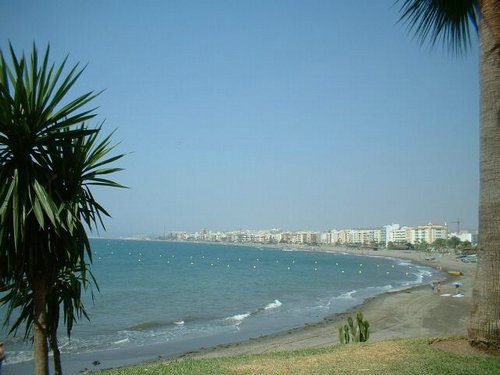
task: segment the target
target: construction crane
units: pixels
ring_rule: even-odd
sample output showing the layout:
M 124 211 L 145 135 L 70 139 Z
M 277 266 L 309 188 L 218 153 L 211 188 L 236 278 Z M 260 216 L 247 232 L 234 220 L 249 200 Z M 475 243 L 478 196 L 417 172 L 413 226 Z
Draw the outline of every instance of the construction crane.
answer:
M 456 218 L 458 219 L 455 221 L 450 222 L 450 223 L 455 224 L 457 224 L 457 234 L 460 234 L 460 222 L 461 224 L 460 218 Z

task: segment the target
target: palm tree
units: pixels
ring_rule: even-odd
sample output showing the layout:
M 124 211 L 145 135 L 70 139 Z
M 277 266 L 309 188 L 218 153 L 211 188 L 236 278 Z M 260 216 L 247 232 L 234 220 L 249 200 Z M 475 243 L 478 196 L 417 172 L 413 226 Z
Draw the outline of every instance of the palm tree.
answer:
M 46 298 L 47 304 L 47 333 L 50 350 L 53 352 L 54 375 L 62 375 L 62 368 L 60 352 L 58 345 L 57 333 L 60 319 L 60 307 L 62 304 L 63 316 L 63 320 L 66 326 L 66 331 L 69 338 L 75 321 L 82 317 L 89 319 L 81 298 L 81 291 L 89 286 L 95 285 L 98 289 L 96 282 L 89 270 L 78 268 L 72 270 L 63 268 L 57 276 L 55 284 L 50 286 L 48 294 Z M 16 288 L 12 285 L 5 288 L 6 294 L 0 298 L 0 304 L 4 304 L 8 306 L 5 319 L 5 324 L 8 324 L 14 311 L 18 312 L 16 320 L 12 324 L 8 334 L 15 333 L 24 323 L 25 327 L 24 338 L 27 341 L 32 332 L 33 324 L 33 296 L 26 281 L 24 285 L 21 289 Z M 88 272 L 90 275 L 90 280 L 85 276 Z
M 401 19 L 407 22 L 410 30 L 415 32 L 422 42 L 429 40 L 434 45 L 440 38 L 454 53 L 463 53 L 469 46 L 471 32 L 478 31 L 480 39 L 480 134 L 480 189 L 478 262 L 473 291 L 472 309 L 468 329 L 468 339 L 471 344 L 479 347 L 500 350 L 500 96 L 500 0 L 402 0 L 401 10 Z
M 0 285 L 7 285 L 15 291 L 14 295 L 29 295 L 32 300 L 31 318 L 34 338 L 35 374 L 48 374 L 48 333 L 54 334 L 53 328 L 57 323 L 49 321 L 56 318 L 55 306 L 65 300 L 79 301 L 79 288 L 57 290 L 57 286 L 63 270 L 73 272 L 78 268 L 82 269 L 85 278 L 86 263 L 85 256 L 91 261 L 91 251 L 85 228 L 102 224 L 101 215 L 109 215 L 94 198 L 90 190 L 91 185 L 121 186 L 101 176 L 120 170 L 115 168 L 102 168 L 123 156 L 110 157 L 106 156 L 114 148 L 109 146 L 109 136 L 100 143 L 96 141 L 101 128 L 90 129 L 82 124 L 96 116 L 94 109 L 86 110 L 85 106 L 99 94 L 90 92 L 67 102 L 66 96 L 83 71 L 76 65 L 63 77 L 66 58 L 60 66 L 49 65 L 49 47 L 39 67 L 37 49 L 33 46 L 29 65 L 24 55 L 19 59 L 10 45 L 11 68 L 0 49 L 0 181 L 4 182 L 0 187 Z M 71 305 L 63 305 L 66 314 Z M 47 305 L 51 311 L 51 315 L 47 315 Z

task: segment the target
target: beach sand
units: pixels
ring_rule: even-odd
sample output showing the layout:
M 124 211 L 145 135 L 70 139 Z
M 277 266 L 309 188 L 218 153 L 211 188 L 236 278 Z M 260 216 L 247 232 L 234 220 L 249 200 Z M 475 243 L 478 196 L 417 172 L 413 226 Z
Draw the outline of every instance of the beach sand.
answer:
M 238 343 L 206 348 L 184 354 L 183 357 L 212 357 L 242 354 L 252 354 L 299 349 L 323 347 L 338 343 L 338 326 L 345 323 L 348 316 L 354 316 L 357 311 L 362 311 L 365 319 L 369 321 L 371 331 L 370 341 L 379 341 L 394 338 L 429 336 L 433 337 L 448 336 L 465 336 L 467 332 L 467 322 L 470 314 L 472 287 L 476 267 L 476 263 L 463 263 L 452 254 L 431 254 L 413 251 L 395 250 L 375 251 L 371 250 L 341 249 L 342 252 L 348 252 L 361 255 L 397 257 L 436 268 L 445 272 L 450 270 L 462 272 L 462 276 L 448 276 L 442 279 L 441 294 L 434 293 L 430 285 L 424 285 L 401 291 L 389 292 L 367 300 L 363 304 L 343 313 L 337 314 L 320 322 L 273 335 L 258 337 Z M 457 292 L 453 282 L 461 282 L 460 292 L 464 297 L 453 297 Z M 333 248 L 326 251 L 340 251 Z

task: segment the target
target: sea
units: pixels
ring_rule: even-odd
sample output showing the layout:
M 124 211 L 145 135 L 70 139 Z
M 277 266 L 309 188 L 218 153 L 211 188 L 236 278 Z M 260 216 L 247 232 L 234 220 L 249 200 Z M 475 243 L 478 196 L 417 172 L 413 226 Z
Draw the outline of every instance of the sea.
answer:
M 318 251 L 304 251 L 293 247 L 277 248 L 211 243 L 92 239 L 93 261 L 91 269 L 100 288 L 85 292 L 85 307 L 90 320 L 83 318 L 74 326 L 71 338 L 67 337 L 62 321 L 59 336 L 62 353 L 91 353 L 143 347 L 159 344 L 170 353 L 198 349 L 202 342 L 213 344 L 231 341 L 240 341 L 254 337 L 278 332 L 320 321 L 328 316 L 345 311 L 378 294 L 426 283 L 438 277 L 438 272 L 434 269 L 395 258 L 371 256 L 359 256 L 345 253 Z M 18 331 L 17 336 L 7 335 L 7 326 L 0 330 L 0 340 L 4 340 L 8 353 L 7 365 L 33 360 L 32 345 L 23 341 L 23 330 Z M 5 308 L 0 308 L 0 318 L 4 318 Z

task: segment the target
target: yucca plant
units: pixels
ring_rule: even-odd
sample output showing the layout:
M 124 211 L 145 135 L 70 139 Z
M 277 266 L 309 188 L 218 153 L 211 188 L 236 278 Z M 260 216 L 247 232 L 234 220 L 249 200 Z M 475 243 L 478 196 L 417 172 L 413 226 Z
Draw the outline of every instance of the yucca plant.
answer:
M 53 326 L 52 317 L 47 315 L 47 299 L 60 302 L 69 297 L 58 296 L 55 286 L 62 270 L 74 271 L 80 269 L 85 278 L 87 261 L 91 261 L 91 250 L 86 231 L 102 225 L 102 215 L 109 215 L 106 211 L 94 198 L 90 189 L 92 185 L 116 187 L 121 185 L 103 177 L 120 169 L 106 167 L 123 156 L 110 157 L 110 135 L 99 143 L 98 138 L 101 128 L 89 128 L 84 124 L 96 116 L 95 109 L 88 109 L 88 105 L 98 94 L 89 92 L 73 99 L 67 99 L 68 93 L 83 72 L 76 64 L 65 74 L 66 59 L 58 66 L 49 63 L 49 47 L 39 64 L 37 49 L 34 44 L 29 63 L 23 54 L 19 59 L 10 45 L 10 65 L 0 49 L 0 182 L 0 283 L 16 291 L 15 296 L 28 295 L 32 300 L 31 320 L 33 329 L 35 360 L 35 374 L 48 374 L 48 364 L 47 327 Z M 69 299 L 79 300 L 81 289 L 71 288 Z

